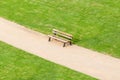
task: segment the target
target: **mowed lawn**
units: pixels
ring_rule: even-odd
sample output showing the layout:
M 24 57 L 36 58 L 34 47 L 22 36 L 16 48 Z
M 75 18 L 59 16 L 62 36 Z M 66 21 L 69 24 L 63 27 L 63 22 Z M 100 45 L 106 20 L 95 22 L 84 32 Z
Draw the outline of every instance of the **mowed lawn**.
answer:
M 5 43 L 1 42 L 0 43 L 0 80 L 96 80 L 96 79 L 89 76 L 72 70 L 62 66 L 48 61 L 33 55 L 19 49 L 13 47 Z
M 1 0 L 0 3 L 0 16 L 10 20 L 18 23 L 27 27 L 41 32 L 46 34 L 50 34 L 52 29 L 54 28 L 64 31 L 73 35 L 74 36 L 73 43 L 74 43 L 81 46 L 107 54 L 120 58 L 120 4 L 120 0 Z

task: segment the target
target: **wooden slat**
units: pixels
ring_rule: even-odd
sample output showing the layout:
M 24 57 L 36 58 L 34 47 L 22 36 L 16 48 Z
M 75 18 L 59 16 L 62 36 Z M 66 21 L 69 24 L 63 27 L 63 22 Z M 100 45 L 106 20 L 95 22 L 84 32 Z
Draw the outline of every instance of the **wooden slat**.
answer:
M 58 30 L 57 29 L 53 29 L 53 34 L 60 35 L 69 39 L 72 39 L 72 35 Z
M 69 40 L 62 39 L 58 37 L 50 35 L 47 35 L 50 37 L 54 39 L 65 43 L 69 42 Z
M 56 29 L 54 29 L 52 30 L 62 34 L 69 36 L 73 37 L 71 36 L 73 35 L 60 31 Z

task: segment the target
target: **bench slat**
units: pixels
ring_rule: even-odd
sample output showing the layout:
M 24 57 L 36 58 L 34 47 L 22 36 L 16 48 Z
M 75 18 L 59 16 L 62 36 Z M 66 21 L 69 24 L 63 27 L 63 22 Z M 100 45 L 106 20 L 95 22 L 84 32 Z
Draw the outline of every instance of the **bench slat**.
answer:
M 50 37 L 55 39 L 56 40 L 66 43 L 70 41 L 70 40 L 61 39 L 60 37 L 53 36 L 51 35 L 47 35 Z
M 55 29 L 53 29 L 53 34 L 59 35 L 65 37 L 69 39 L 72 39 L 72 35 L 69 34 Z

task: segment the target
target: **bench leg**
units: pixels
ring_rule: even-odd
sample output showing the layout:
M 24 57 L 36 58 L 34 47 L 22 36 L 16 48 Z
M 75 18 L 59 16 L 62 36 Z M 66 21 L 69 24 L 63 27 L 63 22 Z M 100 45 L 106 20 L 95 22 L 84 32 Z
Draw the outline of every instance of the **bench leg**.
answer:
M 50 36 L 48 41 L 50 42 L 51 41 L 51 37 Z
M 64 48 L 66 45 L 66 43 L 64 43 L 63 46 Z
M 72 42 L 70 42 L 70 45 L 72 45 Z

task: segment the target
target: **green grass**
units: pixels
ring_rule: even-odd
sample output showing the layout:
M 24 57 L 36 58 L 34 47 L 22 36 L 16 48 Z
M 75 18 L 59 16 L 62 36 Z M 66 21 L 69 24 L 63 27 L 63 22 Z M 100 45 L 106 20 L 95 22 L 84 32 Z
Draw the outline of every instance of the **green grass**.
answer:
M 78 45 L 107 54 L 120 58 L 120 12 L 120 4 L 119 6 L 120 0 L 21 0 L 1 0 L 0 3 L 0 16 L 4 17 L 5 18 L 16 22 L 27 27 L 41 32 L 47 34 L 51 33 L 51 30 L 54 28 L 73 34 L 74 37 L 73 42 Z
M 96 79 L 89 76 L 72 70 L 67 68 L 51 62 L 38 57 L 21 50 L 20 50 L 9 45 L 2 42 L 0 42 L 0 80 L 96 80 Z

